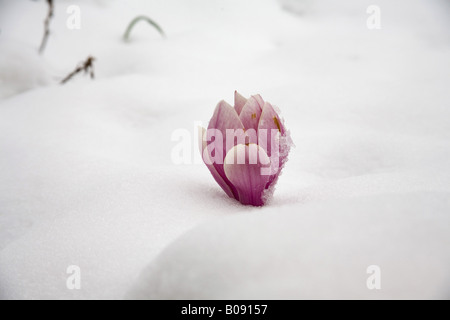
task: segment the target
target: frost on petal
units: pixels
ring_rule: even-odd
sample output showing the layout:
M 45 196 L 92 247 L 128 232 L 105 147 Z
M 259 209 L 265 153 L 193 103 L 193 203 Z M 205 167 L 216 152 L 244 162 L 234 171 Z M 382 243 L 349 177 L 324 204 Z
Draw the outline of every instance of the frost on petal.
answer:
M 247 101 L 247 99 L 240 94 L 236 91 L 235 90 L 234 99 L 234 108 L 239 116 L 243 108 Z
M 233 190 L 230 186 L 222 177 L 218 172 L 214 165 L 212 160 L 209 155 L 207 151 L 206 129 L 199 127 L 199 133 L 198 135 L 199 139 L 198 143 L 201 155 L 204 162 L 207 167 L 215 180 L 228 196 L 234 198 Z
M 256 99 L 252 96 L 252 97 L 248 99 L 239 116 L 241 121 L 245 128 L 246 129 L 253 129 L 257 130 L 262 111 L 262 109 L 260 105 Z
M 270 170 L 272 174 L 266 186 L 267 189 L 265 194 L 269 197 L 273 194 L 275 185 L 284 166 L 288 159 L 288 157 L 291 147 L 294 145 L 290 136 L 290 132 L 285 130 L 285 134 L 286 135 L 282 136 L 278 134 L 276 137 L 276 151 L 271 153 L 270 159 L 271 161 L 271 166 Z
M 273 174 L 269 180 L 267 186 L 269 189 L 273 189 L 273 187 L 276 183 L 279 175 L 287 160 L 290 149 L 293 144 L 290 136 L 290 132 L 286 130 L 283 119 L 278 114 L 270 103 L 266 102 L 264 105 L 258 128 L 258 144 L 264 148 L 271 159 L 272 167 L 272 173 L 276 168 L 278 172 Z
M 237 190 L 239 196 L 239 200 L 242 204 L 247 205 L 260 206 L 264 205 L 264 200 L 266 199 L 264 191 L 270 179 L 269 175 L 263 175 L 261 169 L 270 166 L 270 160 L 264 150 L 255 144 L 244 145 L 240 144 L 229 151 L 225 158 L 224 168 L 226 176 Z

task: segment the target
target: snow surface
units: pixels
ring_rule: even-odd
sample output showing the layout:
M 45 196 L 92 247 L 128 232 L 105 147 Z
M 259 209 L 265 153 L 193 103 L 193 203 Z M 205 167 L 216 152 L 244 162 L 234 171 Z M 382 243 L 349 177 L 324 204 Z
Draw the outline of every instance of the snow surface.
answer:
M 46 9 L 44 1 L 0 1 L 0 299 L 247 298 L 450 298 L 450 170 L 447 162 L 450 156 L 450 27 L 448 2 L 439 0 L 380 0 L 382 29 L 368 30 L 366 8 L 374 3 L 363 0 L 330 1 L 274 0 L 57 1 L 51 36 L 44 56 L 37 55 Z M 171 139 L 175 129 L 187 129 L 192 137 L 192 160 L 196 151 L 196 121 L 208 121 L 218 100 L 232 101 L 235 88 L 246 95 L 258 93 L 281 109 L 296 146 L 278 183 L 273 201 L 264 208 L 245 207 L 224 195 L 203 164 L 173 165 L 171 152 L 178 142 Z M 89 55 L 96 56 L 96 81 L 81 76 L 63 87 L 57 83 Z M 166 40 L 144 22 L 136 27 L 128 44 L 120 39 L 128 23 L 139 14 L 147 14 L 165 29 Z M 67 7 L 75 3 L 81 7 L 82 30 L 66 29 Z M 81 266 L 82 290 L 66 289 L 67 269 L 71 264 Z M 367 290 L 368 265 L 379 265 L 382 272 L 382 290 Z

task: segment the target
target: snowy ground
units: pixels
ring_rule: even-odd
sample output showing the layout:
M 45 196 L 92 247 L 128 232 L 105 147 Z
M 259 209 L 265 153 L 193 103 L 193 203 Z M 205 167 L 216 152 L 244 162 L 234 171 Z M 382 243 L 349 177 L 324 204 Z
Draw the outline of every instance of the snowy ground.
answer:
M 271 0 L 57 1 L 49 44 L 43 56 L 36 54 L 43 32 L 42 23 L 46 13 L 45 1 L 0 1 L 0 299 L 185 298 L 450 298 L 450 169 L 448 163 L 450 156 L 450 5 L 445 0 L 339 0 Z M 194 143 L 195 121 L 208 121 L 218 100 L 231 100 L 235 89 L 246 95 L 258 93 L 281 109 L 296 145 L 280 179 L 273 201 L 264 208 L 244 207 L 225 196 L 203 164 L 173 165 L 171 154 L 177 142 L 171 140 L 173 131 L 182 128 L 192 132 L 192 160 L 197 149 Z M 89 54 L 96 57 L 96 81 L 81 76 L 63 87 L 57 83 Z M 130 19 L 145 13 L 158 22 L 168 35 L 165 40 L 147 24 L 138 25 L 129 44 L 120 39 Z M 81 30 L 68 30 L 66 8 L 74 3 L 81 7 Z M 80 266 L 82 290 L 69 290 L 66 286 L 67 266 Z M 368 30 L 366 7 L 374 4 L 381 8 L 381 30 Z M 381 267 L 381 290 L 367 290 L 367 269 L 371 264 Z

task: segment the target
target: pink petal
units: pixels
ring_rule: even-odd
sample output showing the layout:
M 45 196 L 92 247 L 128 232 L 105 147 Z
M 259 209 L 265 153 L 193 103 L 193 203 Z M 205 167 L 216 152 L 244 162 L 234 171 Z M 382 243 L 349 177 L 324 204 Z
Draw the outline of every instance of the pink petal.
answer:
M 226 139 L 226 130 L 229 129 L 237 130 L 240 129 L 245 129 L 235 109 L 226 102 L 222 100 L 217 106 L 214 113 L 212 118 L 209 123 L 208 129 L 217 129 L 221 131 L 223 136 L 223 159 L 231 147 L 227 148 Z M 233 192 L 234 197 L 238 200 L 238 196 L 237 192 L 235 188 L 228 179 L 225 174 L 222 160 L 222 163 L 214 163 L 213 165 L 216 170 L 223 180 L 226 182 Z
M 268 129 L 269 132 L 270 130 L 271 129 L 276 129 L 280 131 L 281 135 L 285 135 L 284 134 L 286 130 L 283 122 L 271 104 L 267 102 L 265 102 L 263 106 L 262 113 L 261 117 L 259 122 L 258 129 Z
M 264 148 L 269 156 L 270 158 L 272 155 L 272 144 L 277 137 L 273 134 L 279 132 L 282 137 L 286 131 L 284 125 L 279 116 L 273 108 L 270 103 L 266 102 L 264 105 L 262 113 L 259 121 L 258 128 L 258 137 L 259 141 L 258 144 Z
M 272 171 L 273 173 L 268 182 L 267 187 L 268 187 L 276 183 L 279 175 L 286 161 L 290 150 L 291 144 L 290 136 L 285 127 L 284 123 L 270 103 L 266 102 L 264 105 L 258 128 L 258 144 L 265 149 L 271 160 Z M 277 145 L 272 145 L 275 141 Z
M 246 129 L 253 129 L 257 130 L 262 111 L 262 109 L 260 105 L 257 100 L 254 96 L 251 96 L 247 101 L 241 112 L 239 117 L 245 128 Z
M 240 129 L 244 130 L 244 127 L 238 115 L 233 107 L 232 107 L 226 102 L 222 100 L 217 106 L 215 110 L 214 114 L 208 125 L 208 129 L 217 129 L 221 131 L 223 136 L 224 141 L 223 142 L 223 146 L 224 150 L 223 157 L 224 159 L 226 154 L 230 148 L 226 149 L 226 129 L 236 130 Z
M 263 107 L 265 103 L 262 97 L 260 97 L 262 96 L 258 94 L 253 96 L 252 96 L 258 103 L 259 104 L 261 109 L 263 109 Z
M 225 180 L 222 177 L 218 172 L 214 166 L 215 165 L 211 165 L 212 161 L 209 157 L 209 156 L 208 152 L 204 152 L 207 146 L 207 142 L 205 138 L 204 138 L 206 134 L 206 129 L 199 127 L 199 143 L 199 147 L 202 158 L 212 175 L 215 180 L 219 185 L 225 192 L 229 197 L 234 198 L 234 195 L 232 190 Z
M 208 129 L 219 129 L 225 135 L 227 129 L 245 129 L 236 111 L 233 107 L 223 100 L 216 106 L 213 116 L 209 122 Z
M 242 110 L 247 101 L 247 99 L 240 94 L 236 91 L 235 90 L 234 99 L 235 103 L 234 108 L 239 116 Z
M 261 173 L 261 169 L 270 165 L 270 161 L 264 150 L 255 144 L 244 145 L 240 144 L 229 151 L 225 159 L 224 168 L 226 176 L 237 190 L 240 202 L 245 205 L 249 205 L 260 206 L 264 205 L 264 191 L 271 176 L 263 175 Z M 236 160 L 245 152 L 245 160 L 244 164 L 241 164 Z M 252 159 L 257 161 L 250 162 Z

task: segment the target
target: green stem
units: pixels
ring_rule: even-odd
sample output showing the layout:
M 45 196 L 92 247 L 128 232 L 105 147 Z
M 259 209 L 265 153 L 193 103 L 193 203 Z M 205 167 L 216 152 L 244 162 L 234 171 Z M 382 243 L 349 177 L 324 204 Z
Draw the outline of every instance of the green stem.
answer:
M 136 24 L 141 21 L 146 21 L 156 29 L 158 30 L 162 37 L 165 37 L 165 34 L 161 27 L 155 22 L 148 17 L 146 16 L 139 16 L 132 20 L 127 29 L 123 37 L 124 39 L 124 41 L 128 41 L 131 33 Z

